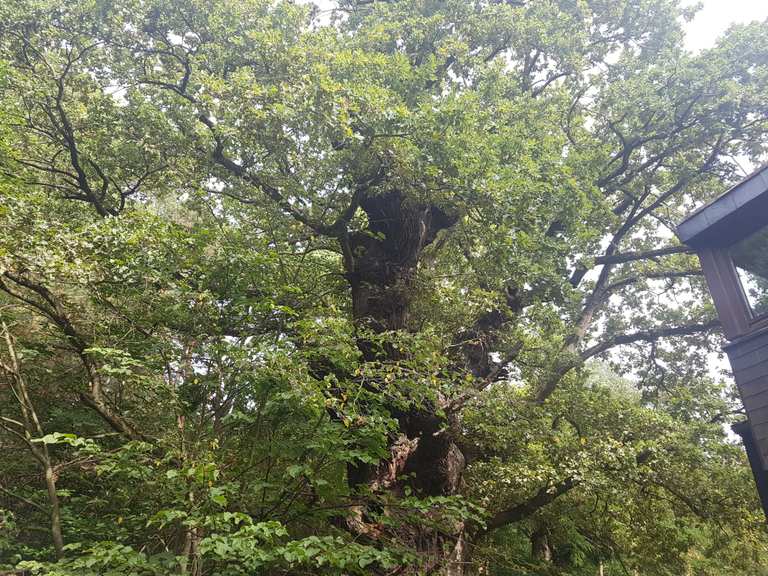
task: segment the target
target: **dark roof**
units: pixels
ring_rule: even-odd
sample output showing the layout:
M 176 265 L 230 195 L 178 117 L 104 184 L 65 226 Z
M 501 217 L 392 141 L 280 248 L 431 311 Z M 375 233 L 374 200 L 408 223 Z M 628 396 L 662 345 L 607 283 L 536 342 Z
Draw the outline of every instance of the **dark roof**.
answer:
M 751 233 L 768 223 L 768 165 L 764 165 L 748 176 L 712 202 L 697 210 L 678 226 L 677 235 L 683 243 L 696 247 L 707 245 L 727 244 Z

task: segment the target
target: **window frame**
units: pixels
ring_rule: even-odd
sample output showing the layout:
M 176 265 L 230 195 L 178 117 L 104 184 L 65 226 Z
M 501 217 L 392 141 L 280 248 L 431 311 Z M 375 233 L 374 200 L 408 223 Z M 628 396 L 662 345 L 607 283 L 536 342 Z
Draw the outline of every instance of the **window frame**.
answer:
M 700 249 L 698 253 L 710 291 L 722 323 L 727 339 L 733 340 L 762 329 L 768 327 L 768 312 L 758 315 L 753 311 L 731 255 L 731 247 L 756 231 L 750 231 L 745 234 L 735 234 L 724 237 L 717 244 L 707 248 Z

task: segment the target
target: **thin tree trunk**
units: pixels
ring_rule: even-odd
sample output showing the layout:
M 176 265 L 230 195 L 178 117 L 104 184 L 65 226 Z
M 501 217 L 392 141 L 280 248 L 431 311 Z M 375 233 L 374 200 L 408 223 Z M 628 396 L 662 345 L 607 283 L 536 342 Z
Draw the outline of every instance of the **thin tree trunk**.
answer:
M 61 521 L 60 504 L 56 488 L 56 475 L 46 443 L 34 443 L 33 439 L 43 437 L 44 433 L 37 414 L 28 392 L 26 382 L 21 372 L 19 361 L 14 343 L 7 326 L 5 322 L 1 322 L 5 342 L 11 364 L 0 363 L 0 367 L 7 377 L 11 389 L 18 403 L 22 416 L 23 422 L 19 422 L 9 419 L 3 419 L 2 427 L 24 441 L 32 454 L 43 470 L 50 508 L 50 529 L 55 553 L 57 558 L 62 558 L 64 544 Z
M 552 560 L 552 553 L 547 532 L 545 528 L 539 528 L 534 531 L 530 538 L 531 546 L 531 554 L 533 558 L 541 562 L 550 563 Z
M 467 541 L 466 541 L 463 529 L 458 535 L 454 546 L 448 559 L 445 571 L 445 576 L 464 576 L 466 566 L 469 555 Z
M 48 459 L 46 459 L 45 466 L 45 481 L 50 503 L 50 512 L 51 532 L 53 543 L 57 558 L 63 557 L 63 551 L 64 543 L 61 522 L 60 505 L 58 496 L 56 490 L 56 479 L 55 472 Z

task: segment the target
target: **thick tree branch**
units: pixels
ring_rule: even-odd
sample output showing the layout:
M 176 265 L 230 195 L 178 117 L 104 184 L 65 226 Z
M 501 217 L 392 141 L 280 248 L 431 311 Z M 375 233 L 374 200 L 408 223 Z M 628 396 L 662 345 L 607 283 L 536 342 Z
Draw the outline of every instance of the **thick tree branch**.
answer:
M 660 257 L 675 254 L 689 254 L 694 252 L 689 246 L 679 246 L 672 246 L 659 249 L 640 252 L 628 252 L 601 256 L 594 259 L 595 265 L 617 264 L 640 260 L 654 259 Z
M 609 295 L 614 292 L 643 280 L 668 280 L 680 278 L 686 278 L 704 275 L 702 269 L 690 269 L 692 270 L 668 271 L 653 271 L 636 274 L 611 283 L 606 286 L 603 291 L 604 296 Z
M 529 517 L 543 507 L 552 502 L 578 485 L 578 481 L 571 476 L 555 484 L 543 487 L 533 496 L 527 500 L 508 509 L 503 510 L 495 514 L 486 524 L 484 532 L 488 532 L 520 521 Z
M 718 328 L 720 324 L 719 320 L 713 320 L 709 322 L 670 328 L 659 328 L 618 335 L 599 343 L 581 352 L 577 352 L 575 336 L 565 348 L 564 352 L 544 380 L 535 397 L 535 402 L 542 403 L 553 393 L 563 377 L 573 369 L 582 365 L 584 361 L 609 349 L 618 346 L 643 341 L 652 342 L 664 337 L 690 335 L 709 331 Z
M 580 355 L 581 359 L 585 360 L 617 346 L 643 341 L 648 342 L 654 341 L 664 337 L 677 336 L 685 336 L 712 331 L 721 325 L 719 320 L 711 320 L 708 322 L 688 325 L 668 328 L 659 328 L 617 335 L 584 350 Z

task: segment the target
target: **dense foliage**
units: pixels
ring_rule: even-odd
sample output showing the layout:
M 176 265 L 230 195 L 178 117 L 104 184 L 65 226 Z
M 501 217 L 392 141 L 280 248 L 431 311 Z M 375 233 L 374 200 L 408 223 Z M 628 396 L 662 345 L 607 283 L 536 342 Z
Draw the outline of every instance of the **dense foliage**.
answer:
M 765 23 L 734 27 L 711 49 L 695 55 L 683 50 L 682 23 L 693 14 L 673 0 L 346 0 L 322 7 L 269 0 L 4 0 L 0 9 L 0 565 L 55 575 L 247 574 L 768 575 L 768 538 L 745 456 L 727 425 L 742 417 L 729 380 L 716 372 L 720 336 L 697 261 L 674 237 L 675 222 L 739 178 L 738 161 L 759 162 L 768 144 L 768 30 Z

